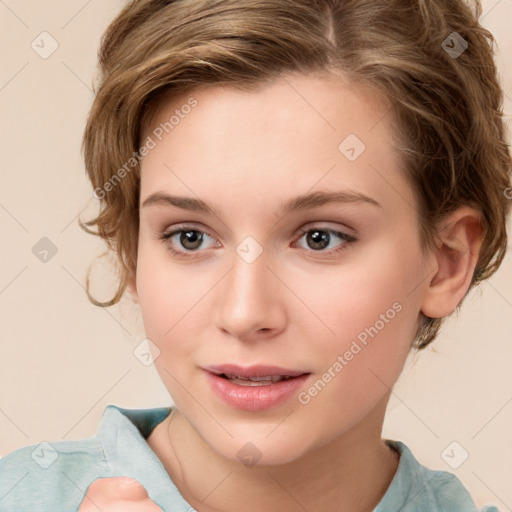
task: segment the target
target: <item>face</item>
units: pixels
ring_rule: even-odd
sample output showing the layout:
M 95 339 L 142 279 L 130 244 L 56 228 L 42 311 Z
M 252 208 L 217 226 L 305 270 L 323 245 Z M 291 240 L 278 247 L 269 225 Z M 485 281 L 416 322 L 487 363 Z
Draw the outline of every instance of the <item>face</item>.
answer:
M 392 146 L 389 107 L 376 94 L 328 75 L 288 76 L 251 92 L 222 87 L 197 90 L 162 105 L 144 139 L 151 148 L 142 161 L 138 261 L 135 287 L 147 335 L 161 353 L 154 363 L 178 409 L 201 438 L 218 453 L 233 461 L 241 457 L 239 450 L 249 442 L 257 447 L 261 463 L 284 463 L 340 439 L 375 417 L 372 412 L 384 403 L 403 366 L 417 328 L 428 264 L 421 250 L 415 198 L 402 169 L 399 153 Z M 370 427 L 380 430 L 381 417 Z

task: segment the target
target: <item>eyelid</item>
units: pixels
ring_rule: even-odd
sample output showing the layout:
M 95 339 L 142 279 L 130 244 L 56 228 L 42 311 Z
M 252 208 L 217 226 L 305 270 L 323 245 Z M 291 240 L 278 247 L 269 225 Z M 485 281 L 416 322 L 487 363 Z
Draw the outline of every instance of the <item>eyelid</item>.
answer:
M 357 236 L 355 230 L 346 226 L 341 227 L 338 225 L 337 227 L 333 227 L 326 225 L 325 226 L 326 222 L 312 222 L 300 227 L 297 234 L 303 234 L 311 231 L 318 230 L 326 231 L 330 232 L 339 233 L 347 237 L 356 238 Z
M 216 236 L 211 233 L 213 232 L 201 224 L 189 223 L 184 223 L 180 224 L 176 224 L 166 228 L 157 234 L 159 238 L 168 238 L 180 232 L 195 231 L 205 234 L 211 238 L 216 239 Z

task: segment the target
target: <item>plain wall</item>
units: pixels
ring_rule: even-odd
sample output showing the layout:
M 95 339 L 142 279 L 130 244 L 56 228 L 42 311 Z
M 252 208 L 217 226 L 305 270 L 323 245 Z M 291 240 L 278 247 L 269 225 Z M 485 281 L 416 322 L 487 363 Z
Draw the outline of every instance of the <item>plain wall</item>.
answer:
M 81 135 L 93 96 L 91 87 L 101 33 L 124 3 L 120 0 L 74 0 L 70 1 L 8 0 L 0 3 L 2 66 L 0 70 L 1 154 L 0 220 L 1 224 L 0 306 L 2 323 L 0 351 L 0 456 L 24 445 L 64 439 L 77 439 L 93 435 L 107 403 L 136 408 L 170 405 L 170 399 L 152 366 L 144 367 L 132 352 L 145 336 L 136 306 L 127 302 L 105 310 L 89 304 L 84 290 L 85 276 L 89 264 L 104 250 L 101 242 L 78 228 L 77 217 L 90 218 L 96 213 L 97 203 L 86 179 L 80 152 Z M 424 465 L 454 472 L 469 489 L 478 505 L 493 502 L 503 510 L 512 510 L 512 262 L 510 252 L 498 274 L 470 294 L 460 314 L 448 321 L 436 342 L 407 365 L 394 391 L 384 428 L 384 437 L 403 440 Z M 485 0 L 483 22 L 496 36 L 500 52 L 498 60 L 507 97 L 505 110 L 512 115 L 512 0 Z M 458 469 L 452 469 L 440 455 L 455 440 L 470 454 Z M 45 60 L 30 46 L 35 39 L 41 52 L 50 50 L 52 42 L 47 36 L 38 36 L 45 30 L 58 44 L 57 50 Z M 113 278 L 98 266 L 95 280 L 106 283 L 97 293 L 106 295 Z M 33 252 L 34 246 L 49 250 L 47 262 L 41 261 Z

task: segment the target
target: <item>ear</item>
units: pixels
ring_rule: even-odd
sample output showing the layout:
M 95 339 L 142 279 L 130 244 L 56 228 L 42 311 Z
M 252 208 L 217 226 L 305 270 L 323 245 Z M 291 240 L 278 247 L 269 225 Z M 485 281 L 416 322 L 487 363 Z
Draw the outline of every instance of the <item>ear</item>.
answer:
M 483 226 L 480 213 L 476 210 L 468 206 L 463 206 L 448 216 L 437 226 L 436 247 L 434 258 L 437 268 L 424 295 L 421 310 L 424 315 L 431 318 L 441 318 L 451 314 L 464 297 L 471 283 L 475 267 L 477 263 L 483 236 Z

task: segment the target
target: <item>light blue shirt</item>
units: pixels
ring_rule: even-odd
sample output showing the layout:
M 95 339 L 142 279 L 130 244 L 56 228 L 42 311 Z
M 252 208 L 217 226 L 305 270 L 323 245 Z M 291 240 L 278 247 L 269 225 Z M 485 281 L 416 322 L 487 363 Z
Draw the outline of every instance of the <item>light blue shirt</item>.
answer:
M 172 408 L 137 410 L 122 409 L 110 404 L 105 409 L 96 436 L 76 441 L 61 441 L 30 446 L 19 449 L 0 459 L 0 512 L 76 512 L 89 485 L 99 477 L 129 476 L 137 480 L 147 489 L 150 498 L 166 512 L 190 512 L 194 510 L 184 499 L 170 478 L 163 465 L 146 441 L 153 428 L 167 417 Z M 455 475 L 447 472 L 430 470 L 418 463 L 407 446 L 400 442 L 387 440 L 401 455 L 397 471 L 386 493 L 373 512 L 478 512 L 467 490 Z M 499 512 L 495 507 L 485 507 L 481 512 Z

